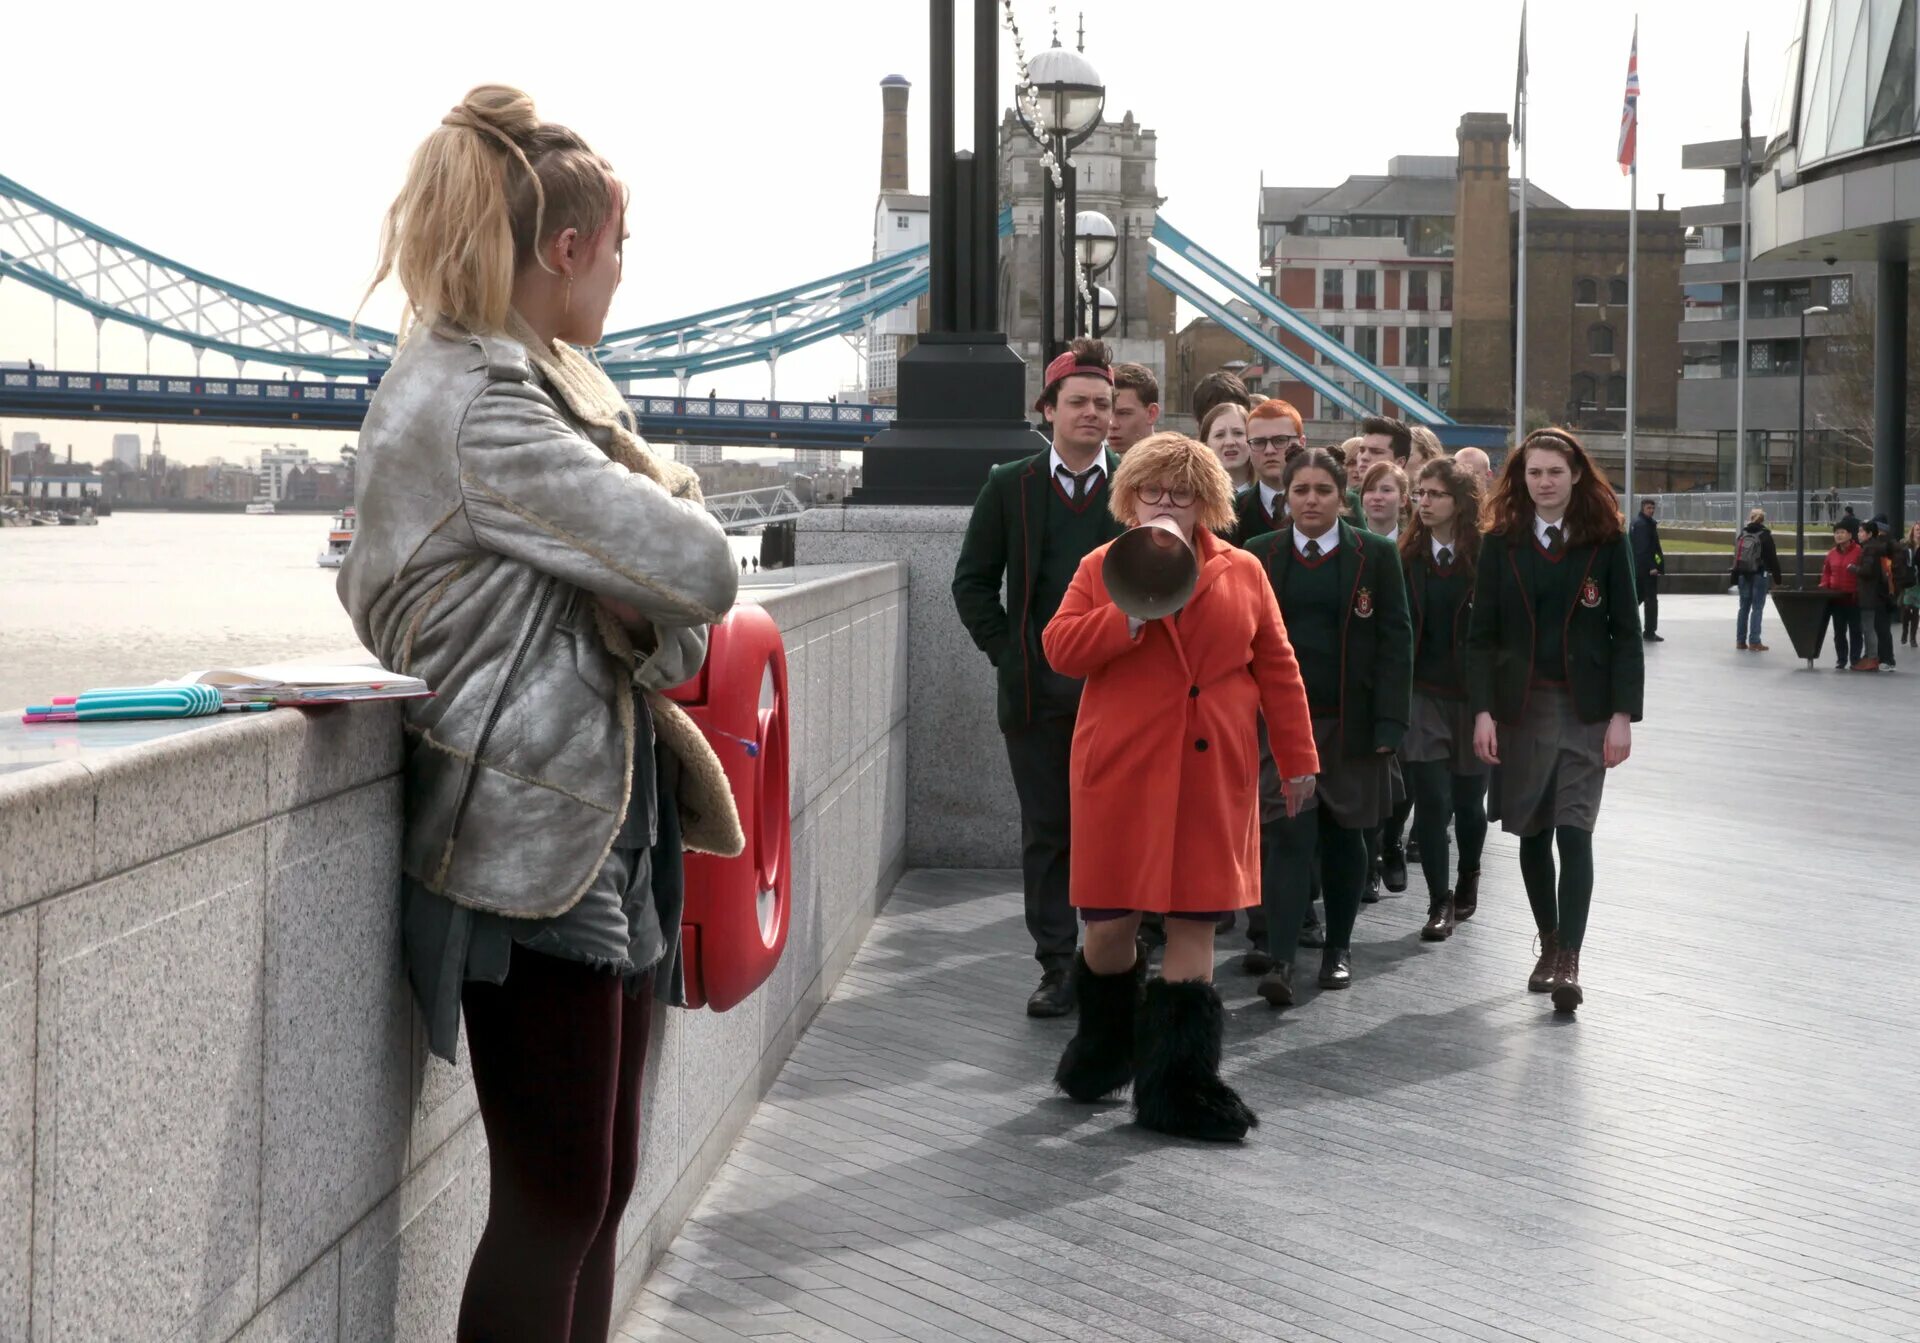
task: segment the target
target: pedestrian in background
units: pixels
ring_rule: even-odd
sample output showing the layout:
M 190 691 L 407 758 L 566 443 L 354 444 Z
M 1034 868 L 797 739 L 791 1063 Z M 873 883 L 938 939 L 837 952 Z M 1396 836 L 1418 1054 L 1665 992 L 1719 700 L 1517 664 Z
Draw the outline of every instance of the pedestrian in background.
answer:
M 1850 519 L 1844 519 L 1834 526 L 1834 547 L 1824 559 L 1819 587 L 1829 593 L 1829 617 L 1832 628 L 1837 670 L 1849 670 L 1861 661 L 1863 649 L 1860 611 L 1857 596 L 1859 579 L 1853 566 L 1858 557 L 1857 524 Z
M 1745 651 L 1769 651 L 1761 640 L 1762 618 L 1770 585 L 1782 581 L 1775 539 L 1766 523 L 1764 510 L 1755 506 L 1750 512 L 1748 521 L 1736 539 L 1730 583 L 1738 588 L 1740 596 L 1736 627 L 1737 649 Z
M 1886 517 L 1878 514 L 1862 526 L 1860 553 L 1852 563 L 1858 579 L 1857 597 L 1862 631 L 1863 657 L 1854 669 L 1860 671 L 1878 671 L 1884 666 L 1891 671 L 1896 663 L 1890 629 L 1894 596 L 1891 573 L 1893 546 Z
M 1920 521 L 1910 526 L 1906 537 L 1898 549 L 1896 560 L 1896 576 L 1901 580 L 1900 611 L 1902 627 L 1902 644 L 1911 647 L 1920 647 Z
M 1665 561 L 1656 518 L 1657 505 L 1654 499 L 1644 499 L 1641 504 L 1639 513 L 1632 522 L 1630 537 L 1634 561 L 1636 593 L 1643 610 L 1642 637 L 1647 642 L 1661 642 L 1665 640 L 1657 633 L 1658 617 L 1658 581 L 1664 571 Z

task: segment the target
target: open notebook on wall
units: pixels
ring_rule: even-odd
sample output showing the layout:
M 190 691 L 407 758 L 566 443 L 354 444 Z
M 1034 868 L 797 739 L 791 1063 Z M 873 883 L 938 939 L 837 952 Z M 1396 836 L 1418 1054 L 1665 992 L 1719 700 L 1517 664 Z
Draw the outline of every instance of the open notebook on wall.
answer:
M 377 666 L 292 663 L 232 669 L 214 669 L 190 673 L 168 684 L 204 684 L 218 689 L 224 703 L 268 703 L 278 705 L 312 705 L 329 703 L 426 697 L 432 693 L 422 679 L 391 672 Z

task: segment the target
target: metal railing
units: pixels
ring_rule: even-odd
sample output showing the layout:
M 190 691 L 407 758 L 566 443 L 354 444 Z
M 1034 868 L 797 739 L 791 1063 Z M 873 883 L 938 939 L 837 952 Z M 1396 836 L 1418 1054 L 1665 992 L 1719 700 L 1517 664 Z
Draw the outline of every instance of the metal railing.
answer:
M 1640 501 L 1651 499 L 1658 503 L 1657 516 L 1661 524 L 1728 527 L 1744 525 L 1747 510 L 1757 506 L 1765 511 L 1770 527 L 1792 529 L 1796 514 L 1796 495 L 1790 491 L 1748 491 L 1744 509 L 1740 508 L 1732 491 L 1692 491 L 1680 493 L 1655 494 L 1643 493 L 1636 496 L 1635 509 Z M 1831 505 L 1825 490 L 1808 490 L 1806 519 L 1809 529 L 1832 525 L 1850 504 L 1856 517 L 1864 521 L 1873 515 L 1873 498 L 1870 488 L 1841 489 Z M 1906 489 L 1905 507 L 1908 520 L 1920 520 L 1920 485 Z

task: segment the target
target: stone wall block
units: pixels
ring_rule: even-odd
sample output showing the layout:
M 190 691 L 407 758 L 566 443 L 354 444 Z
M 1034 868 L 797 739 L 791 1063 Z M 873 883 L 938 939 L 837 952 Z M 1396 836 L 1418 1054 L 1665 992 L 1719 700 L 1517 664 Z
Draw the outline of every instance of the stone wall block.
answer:
M 79 762 L 64 762 L 0 776 L 0 914 L 47 896 L 83 885 L 94 876 L 94 827 L 96 782 L 93 773 Z
M 36 970 L 39 911 L 30 909 L 0 918 L 0 1343 L 26 1343 L 30 1302 L 36 1043 Z

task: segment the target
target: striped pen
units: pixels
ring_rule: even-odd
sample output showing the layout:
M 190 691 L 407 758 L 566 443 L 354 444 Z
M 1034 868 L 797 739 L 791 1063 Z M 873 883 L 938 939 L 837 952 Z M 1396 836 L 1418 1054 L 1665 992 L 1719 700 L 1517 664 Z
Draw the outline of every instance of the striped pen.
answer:
M 236 711 L 255 711 L 272 706 L 261 704 L 223 706 L 220 692 L 214 687 L 199 685 L 102 688 L 74 696 L 59 697 L 46 706 L 29 706 L 22 715 L 23 724 L 182 718 L 216 714 L 226 708 Z

